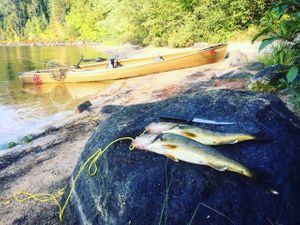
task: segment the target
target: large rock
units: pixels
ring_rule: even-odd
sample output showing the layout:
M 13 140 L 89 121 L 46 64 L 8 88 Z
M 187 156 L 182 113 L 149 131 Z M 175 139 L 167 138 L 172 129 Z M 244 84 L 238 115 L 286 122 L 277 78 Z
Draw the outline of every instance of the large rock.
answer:
M 137 150 L 131 152 L 127 149 L 130 143 L 126 141 L 116 144 L 98 160 L 99 172 L 91 178 L 85 170 L 79 179 L 64 216 L 64 224 L 108 224 L 118 225 L 187 224 L 195 212 L 195 216 L 192 224 L 240 224 L 244 225 L 263 224 L 300 224 L 300 194 L 299 190 L 300 182 L 299 170 L 300 148 L 300 130 L 295 126 L 300 123 L 276 96 L 226 90 L 213 91 L 203 91 L 149 104 L 136 105 L 120 108 L 108 119 L 100 125 L 87 144 L 72 176 L 71 182 L 83 163 L 99 148 L 103 148 L 114 139 L 125 136 L 135 137 L 141 133 L 146 125 L 153 121 L 158 121 L 158 114 L 163 111 L 200 115 L 204 118 L 226 121 L 236 121 L 237 125 L 229 126 L 216 126 L 199 124 L 198 126 L 226 132 L 242 132 L 258 135 L 275 142 L 250 141 L 232 145 L 215 147 L 228 156 L 261 173 L 265 174 L 263 181 L 281 193 L 277 195 L 269 194 L 259 180 L 251 180 L 237 174 L 229 172 L 220 172 L 205 166 L 194 165 L 183 162 L 174 162 L 161 155 Z M 195 210 L 200 202 L 228 216 L 227 218 L 201 204 L 196 212 Z M 166 193 L 166 184 L 171 181 L 169 191 Z M 162 214 L 162 209 L 167 195 L 167 200 Z
M 246 54 L 239 50 L 235 50 L 231 52 L 230 51 L 229 58 L 230 62 L 230 66 L 234 67 L 238 66 L 242 66 L 249 62 L 248 58 L 247 54 Z

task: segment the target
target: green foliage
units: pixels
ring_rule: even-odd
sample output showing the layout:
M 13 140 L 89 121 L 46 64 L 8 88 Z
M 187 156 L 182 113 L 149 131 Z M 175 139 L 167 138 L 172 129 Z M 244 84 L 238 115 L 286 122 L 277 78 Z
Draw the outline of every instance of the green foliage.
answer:
M 20 141 L 14 142 L 16 141 L 12 141 L 8 143 L 7 144 L 7 148 L 12 148 L 19 144 L 26 143 L 28 143 L 32 141 L 33 140 L 33 136 L 31 135 L 26 135 L 28 136 L 24 136 Z
M 296 67 L 292 67 L 287 74 L 287 81 L 290 83 L 294 81 L 295 81 L 295 80 L 298 75 L 298 68 Z
M 265 84 L 267 83 L 257 81 L 249 86 L 249 88 L 251 91 L 262 92 L 273 93 L 277 93 L 282 90 L 286 89 L 288 86 L 289 85 L 285 81 L 274 81 L 270 83 Z
M 26 143 L 28 143 L 32 141 L 33 139 L 32 135 L 26 135 L 28 136 L 24 136 L 21 141 L 21 142 Z
M 299 81 L 297 82 L 292 82 L 290 85 L 290 91 L 291 93 L 290 102 L 294 107 L 296 110 L 300 110 L 300 83 Z M 298 111 L 299 116 L 300 116 L 300 112 Z
M 24 31 L 24 36 L 26 40 L 33 41 L 37 41 L 41 40 L 41 36 L 40 35 L 46 31 L 47 27 L 47 21 L 45 17 L 41 16 L 33 18 L 27 22 Z
M 263 20 L 263 24 L 262 25 L 263 29 L 253 38 L 252 42 L 263 36 L 268 36 L 263 39 L 259 49 L 261 50 L 274 42 L 279 40 L 291 43 L 293 49 L 299 49 L 299 40 L 296 39 L 300 31 L 300 13 L 299 15 L 300 7 L 300 2 L 293 0 L 282 0 L 273 7 L 271 11 L 268 12 Z
M 300 109 L 300 85 L 298 80 L 300 64 L 300 41 L 299 37 L 300 33 L 300 2 L 296 0 L 281 0 L 267 13 L 263 22 L 263 29 L 251 40 L 254 41 L 263 36 L 264 36 L 261 44 L 259 50 L 263 49 L 276 41 L 283 43 L 272 47 L 272 53 L 268 56 L 262 56 L 261 61 L 268 66 L 276 64 L 282 64 L 288 67 L 287 75 L 286 79 L 282 79 L 279 83 L 280 87 L 285 87 L 290 93 L 291 98 L 290 102 L 292 102 L 296 108 Z
M 259 20 L 270 6 L 269 0 L 258 0 L 254 1 L 244 0 L 192 0 L 188 1 L 178 0 L 84 0 L 3 0 L 0 3 L 0 37 L 2 41 L 18 41 L 22 40 L 33 41 L 74 41 L 78 40 L 108 42 L 130 42 L 136 44 L 146 45 L 150 44 L 158 46 L 168 45 L 176 47 L 189 46 L 196 42 L 207 41 L 218 42 L 237 37 L 242 33 L 246 33 L 248 28 L 257 25 Z
M 102 36 L 105 32 L 96 24 L 100 21 L 104 19 L 105 8 L 103 2 L 104 1 L 85 0 L 87 1 L 74 1 L 70 10 L 70 11 L 66 17 L 66 25 L 67 31 L 66 35 L 73 40 L 80 39 L 78 40 L 96 41 L 100 41 Z
M 15 142 L 9 142 L 7 145 L 8 148 L 12 148 L 16 146 L 18 144 Z
M 285 65 L 288 67 L 292 67 L 296 62 L 296 58 L 297 52 L 296 50 L 291 48 L 290 45 L 282 43 L 272 47 L 272 49 L 271 53 L 267 53 L 259 57 L 259 61 L 265 65 L 267 67 L 274 65 L 280 64 Z

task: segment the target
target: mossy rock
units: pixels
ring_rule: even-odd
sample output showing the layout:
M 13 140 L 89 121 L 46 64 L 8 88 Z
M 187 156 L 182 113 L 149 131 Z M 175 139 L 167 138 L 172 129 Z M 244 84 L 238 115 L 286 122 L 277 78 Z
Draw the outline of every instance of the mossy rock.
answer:
M 18 144 L 15 142 L 9 142 L 7 145 L 8 148 L 12 148 L 16 146 Z

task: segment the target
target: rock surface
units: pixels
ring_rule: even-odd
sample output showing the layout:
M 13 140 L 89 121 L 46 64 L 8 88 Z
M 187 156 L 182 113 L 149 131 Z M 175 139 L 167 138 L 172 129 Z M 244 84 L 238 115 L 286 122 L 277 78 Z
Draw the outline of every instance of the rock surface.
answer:
M 219 87 L 226 88 L 234 90 L 239 89 L 243 89 L 246 87 L 249 80 L 249 79 L 254 76 L 250 73 L 246 71 L 240 70 L 235 70 L 231 71 L 222 75 L 216 79 L 215 80 L 215 87 Z
M 230 62 L 230 66 L 234 67 L 239 66 L 245 65 L 249 60 L 247 54 L 246 54 L 239 50 L 235 50 L 231 52 L 230 52 L 229 56 Z
M 128 106 L 112 114 L 97 130 L 89 140 L 72 176 L 71 182 L 80 166 L 99 148 L 103 148 L 114 139 L 125 136 L 138 136 L 150 122 L 158 120 L 158 113 L 164 111 L 201 115 L 205 118 L 219 120 L 234 120 L 238 124 L 233 126 L 205 126 L 210 129 L 227 132 L 244 132 L 257 135 L 275 141 L 273 142 L 252 141 L 226 146 L 215 147 L 228 156 L 257 171 L 267 174 L 264 180 L 281 193 L 277 196 L 270 194 L 260 183 L 230 172 L 219 172 L 208 167 L 190 164 L 182 162 L 176 163 L 162 156 L 153 153 L 136 150 L 131 152 L 127 149 L 130 143 L 126 141 L 116 144 L 98 160 L 99 170 L 95 177 L 90 177 L 85 170 L 79 179 L 64 216 L 64 224 L 112 224 L 116 225 L 133 224 L 160 224 L 160 218 L 168 224 L 187 224 L 195 213 L 194 224 L 267 224 L 271 222 L 281 224 L 300 224 L 300 205 L 299 201 L 300 197 L 299 187 L 300 183 L 299 170 L 300 130 L 293 125 L 300 123 L 276 96 L 226 90 L 211 90 L 178 97 L 154 103 Z M 195 211 L 199 203 L 203 203 L 223 213 L 227 218 L 202 205 Z M 162 210 L 166 194 L 168 198 L 163 214 Z M 170 182 L 170 188 L 168 194 L 165 186 Z M 201 123 L 197 126 L 205 127 Z
M 273 92 L 272 89 L 276 90 L 277 88 L 279 91 L 281 84 L 280 79 L 285 79 L 286 77 L 287 70 L 286 66 L 279 64 L 278 65 L 274 65 L 266 68 L 257 73 L 250 81 L 248 85 L 248 89 L 253 90 L 257 90 Z
M 257 61 L 254 61 L 250 62 L 246 65 L 243 67 L 245 69 L 251 71 L 259 71 L 264 69 L 265 67 L 265 65 L 264 64 Z
M 274 65 L 266 68 L 259 72 L 254 76 L 253 81 L 254 82 L 260 81 L 261 82 L 268 83 L 272 82 L 277 81 L 282 78 L 285 78 L 286 74 L 286 66 L 278 64 L 279 65 Z
M 227 80 L 231 81 L 229 80 L 244 79 L 249 79 L 254 76 L 250 73 L 246 71 L 240 70 L 234 70 L 224 74 L 217 78 L 219 80 Z

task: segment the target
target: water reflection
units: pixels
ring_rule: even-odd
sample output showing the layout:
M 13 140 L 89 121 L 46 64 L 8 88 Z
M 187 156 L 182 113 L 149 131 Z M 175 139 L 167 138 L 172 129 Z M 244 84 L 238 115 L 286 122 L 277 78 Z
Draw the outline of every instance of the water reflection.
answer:
M 108 56 L 88 47 L 59 46 L 55 47 L 37 47 L 29 46 L 25 47 L 0 47 L 0 115 L 0 145 L 3 143 L 36 131 L 43 126 L 53 123 L 56 120 L 68 115 L 67 111 L 73 111 L 76 105 L 80 102 L 88 98 L 92 95 L 99 93 L 109 87 L 110 83 L 67 84 L 53 84 L 37 86 L 33 85 L 22 86 L 18 78 L 19 72 L 45 68 L 47 62 L 52 59 L 56 59 L 67 65 L 72 65 L 76 64 L 82 55 L 86 58 L 106 57 Z
M 27 95 L 31 95 L 36 97 L 38 96 L 46 101 L 49 99 L 51 103 L 51 107 L 61 111 L 62 110 L 66 110 L 73 109 L 75 105 L 77 105 L 79 100 L 85 99 L 89 97 L 89 96 L 93 96 L 98 94 L 104 91 L 111 86 L 113 82 L 92 82 L 90 83 L 71 83 L 53 84 L 49 84 L 37 85 L 29 84 L 23 85 L 23 90 Z

